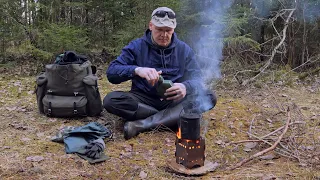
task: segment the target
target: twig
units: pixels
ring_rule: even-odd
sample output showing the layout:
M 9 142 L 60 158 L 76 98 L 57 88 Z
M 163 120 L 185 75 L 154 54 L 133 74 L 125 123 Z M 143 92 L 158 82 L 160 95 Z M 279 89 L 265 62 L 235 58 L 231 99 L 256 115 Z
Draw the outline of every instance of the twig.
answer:
M 288 118 L 284 129 L 282 133 L 277 140 L 272 146 L 257 153 L 250 157 L 245 159 L 238 163 L 234 166 L 230 168 L 227 169 L 232 170 L 233 170 L 252 160 L 255 158 L 265 154 L 270 151 L 274 150 L 280 142 L 282 139 L 284 135 L 287 131 L 288 130 L 291 119 L 291 115 L 289 107 L 287 111 L 288 117 Z
M 234 79 L 240 84 L 243 82 L 238 78 L 238 74 L 242 73 L 249 72 L 257 73 L 259 71 L 249 70 L 242 70 L 244 71 L 239 71 L 234 75 Z
M 270 136 L 283 129 L 285 126 L 283 126 L 270 133 L 259 138 L 264 139 L 269 136 Z M 305 124 L 305 122 L 297 121 L 299 122 L 293 122 L 288 125 L 291 126 L 289 125 L 299 124 Z
M 283 79 L 287 74 L 296 70 L 306 65 L 310 62 L 310 64 L 311 64 L 318 61 L 319 59 L 320 61 L 320 56 L 316 56 L 318 57 L 314 57 L 308 58 L 308 60 L 302 64 L 292 69 L 286 73 L 281 76 L 281 79 Z M 316 58 L 314 61 L 313 58 Z
M 271 63 L 274 57 L 278 50 L 282 45 L 284 42 L 286 38 L 286 35 L 287 29 L 289 25 L 289 21 L 295 10 L 296 9 L 292 9 L 285 22 L 285 25 L 282 32 L 282 36 L 281 40 L 273 50 L 272 53 L 271 57 L 269 59 L 262 69 L 260 69 L 260 73 L 253 77 L 249 79 L 244 81 L 242 84 L 242 85 L 246 85 L 251 82 L 253 81 L 265 71 L 265 69 L 267 69 Z
M 262 140 L 242 140 L 240 141 L 230 142 L 225 145 L 237 144 L 251 142 L 265 142 Z
M 296 158 L 298 161 L 299 159 L 300 158 L 292 154 L 291 150 L 290 152 L 290 149 L 288 153 L 285 149 L 282 149 L 278 147 L 276 147 L 276 150 L 278 151 L 274 151 L 278 154 L 285 157 L 292 158 Z M 248 133 L 249 132 L 245 132 L 240 129 L 237 128 L 237 130 L 238 130 L 243 133 L 246 133 L 254 138 L 255 138 L 265 143 L 270 145 L 271 147 L 272 145 L 273 144 L 264 139 L 262 139 L 256 135 Z M 274 139 L 270 139 L 270 140 L 275 141 Z M 288 155 L 286 155 L 282 154 L 284 153 L 286 154 Z M 286 110 L 285 113 L 287 113 Z M 284 152 L 282 153 L 279 152 Z
M 256 116 L 254 114 L 254 116 L 251 121 L 249 129 L 249 134 L 248 132 L 249 138 L 250 140 L 251 138 L 251 136 L 252 132 L 251 134 L 252 130 L 253 123 L 254 121 Z
M 299 160 L 300 159 L 296 156 L 290 153 L 293 153 L 289 150 L 289 152 L 285 150 L 288 150 L 288 149 L 284 150 L 286 149 L 283 149 L 276 147 L 276 151 L 277 149 L 276 153 L 283 156 L 292 158 L 293 157 Z M 264 139 L 262 139 L 259 137 L 253 134 L 251 134 L 251 136 L 265 143 L 270 145 L 271 147 L 273 144 Z M 289 155 L 285 155 L 283 154 L 284 153 L 288 154 Z M 280 152 L 280 151 L 283 152 L 283 153 L 281 153 Z M 272 139 L 271 139 L 271 140 L 275 141 Z

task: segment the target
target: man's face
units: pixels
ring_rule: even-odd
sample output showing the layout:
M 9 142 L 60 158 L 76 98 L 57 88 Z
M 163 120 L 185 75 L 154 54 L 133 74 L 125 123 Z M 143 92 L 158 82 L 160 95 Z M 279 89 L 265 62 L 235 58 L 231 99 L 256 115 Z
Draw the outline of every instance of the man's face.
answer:
M 151 30 L 154 41 L 160 46 L 166 47 L 167 46 L 168 46 L 171 41 L 172 36 L 174 32 L 174 28 L 166 27 L 158 27 L 154 25 L 150 22 L 149 25 L 149 29 Z

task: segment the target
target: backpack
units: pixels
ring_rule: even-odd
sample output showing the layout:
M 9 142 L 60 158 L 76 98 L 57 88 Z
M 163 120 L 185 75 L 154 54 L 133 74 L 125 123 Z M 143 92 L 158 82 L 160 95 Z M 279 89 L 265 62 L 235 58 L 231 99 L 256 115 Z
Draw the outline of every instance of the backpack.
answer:
M 98 79 L 95 73 L 95 69 L 89 60 L 82 58 L 79 57 L 76 53 L 67 51 L 59 62 L 55 62 L 54 64 L 47 64 L 45 67 L 45 72 L 40 73 L 36 78 L 36 95 L 39 112 L 48 116 L 57 117 L 66 117 L 89 116 L 98 116 L 102 111 L 102 103 L 100 94 L 98 88 Z M 65 59 L 66 55 L 70 55 L 70 57 L 75 58 L 71 61 Z
M 87 57 L 83 55 L 77 54 L 73 51 L 65 51 L 64 53 L 57 56 L 55 60 L 54 64 L 66 65 L 67 64 L 81 64 L 89 59 Z

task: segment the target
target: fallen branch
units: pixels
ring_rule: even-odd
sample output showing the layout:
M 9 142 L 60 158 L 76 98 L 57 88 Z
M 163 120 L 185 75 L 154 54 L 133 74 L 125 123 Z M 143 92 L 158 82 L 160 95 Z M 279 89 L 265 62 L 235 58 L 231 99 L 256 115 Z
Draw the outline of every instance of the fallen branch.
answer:
M 272 146 L 257 153 L 250 157 L 245 159 L 238 163 L 234 166 L 230 168 L 227 169 L 232 170 L 233 170 L 252 160 L 255 158 L 256 158 L 265 154 L 270 151 L 274 150 L 280 142 L 282 139 L 284 135 L 287 131 L 288 130 L 291 119 L 291 115 L 289 107 L 287 111 L 288 117 L 288 118 L 284 129 L 282 133 L 277 140 Z
M 252 142 L 265 142 L 262 140 L 242 140 L 240 141 L 230 142 L 225 145 L 238 144 Z
M 289 158 L 294 158 L 298 160 L 300 159 L 297 156 L 293 155 L 291 151 L 287 149 L 286 148 L 282 149 L 278 147 L 277 146 L 275 150 L 279 150 L 277 151 L 276 152 L 276 153 L 282 156 Z M 253 134 L 251 134 L 251 136 L 265 143 L 270 145 L 271 147 L 273 144 L 264 139 L 262 139 L 259 137 Z M 272 139 L 270 139 L 273 141 L 276 141 Z M 288 155 L 285 155 L 286 153 Z M 285 154 L 283 154 L 284 152 Z M 289 151 L 286 151 L 287 150 Z
M 280 79 L 283 79 L 287 74 L 292 72 L 300 68 L 305 66 L 306 65 L 310 65 L 320 60 L 320 56 L 319 55 L 316 57 L 312 57 L 307 60 L 307 61 L 300 65 L 292 69 L 286 73 L 282 75 Z M 314 60 L 312 59 L 317 58 Z
M 263 139 L 274 134 L 279 131 L 283 129 L 285 126 L 283 126 L 279 128 L 272 132 L 271 132 L 268 134 L 261 137 L 259 138 Z M 305 124 L 305 122 L 299 121 L 297 122 L 293 122 L 288 125 L 290 126 L 296 124 Z
M 302 80 L 308 76 L 310 75 L 314 75 L 318 73 L 320 71 L 320 67 L 319 67 L 315 69 L 310 72 L 306 72 L 298 76 L 299 79 Z
M 285 22 L 285 24 L 282 33 L 282 38 L 281 40 L 273 50 L 271 56 L 267 62 L 261 70 L 260 68 L 260 73 L 259 73 L 255 76 L 247 80 L 243 81 L 242 85 L 244 85 L 244 86 L 253 81 L 259 76 L 269 67 L 275 56 L 278 50 L 282 45 L 284 42 L 286 38 L 286 34 L 288 26 L 289 26 L 289 22 L 295 10 L 296 9 L 292 9 L 287 18 Z

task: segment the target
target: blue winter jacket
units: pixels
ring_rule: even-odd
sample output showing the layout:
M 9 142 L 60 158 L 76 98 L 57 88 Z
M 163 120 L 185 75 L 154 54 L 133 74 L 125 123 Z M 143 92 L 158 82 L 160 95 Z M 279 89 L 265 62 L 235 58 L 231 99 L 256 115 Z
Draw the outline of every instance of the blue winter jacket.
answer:
M 107 77 L 110 83 L 117 84 L 132 79 L 132 83 L 131 90 L 143 92 L 151 96 L 157 96 L 156 85 L 153 87 L 144 79 L 134 74 L 135 67 L 145 67 L 154 68 L 158 71 L 162 70 L 162 75 L 165 79 L 169 79 L 174 83 L 182 83 L 186 86 L 187 94 L 195 93 L 198 87 L 201 87 L 201 72 L 199 66 L 195 60 L 195 56 L 193 50 L 185 43 L 178 39 L 176 34 L 174 33 L 172 37 L 171 44 L 165 48 L 161 48 L 153 44 L 151 38 L 151 31 L 147 30 L 142 38 L 131 41 L 127 46 L 122 49 L 122 53 L 115 60 L 111 62 L 107 70 Z

